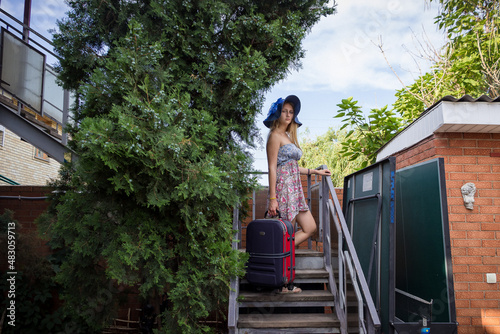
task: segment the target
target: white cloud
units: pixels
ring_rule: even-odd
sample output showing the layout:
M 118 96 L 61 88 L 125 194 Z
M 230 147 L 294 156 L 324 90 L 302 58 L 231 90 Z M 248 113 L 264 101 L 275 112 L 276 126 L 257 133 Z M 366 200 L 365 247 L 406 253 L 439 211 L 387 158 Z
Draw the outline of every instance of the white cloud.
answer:
M 24 1 L 14 0 L 0 0 L 1 4 L 0 8 L 1 8 L 13 16 L 18 20 L 21 21 L 23 20 L 24 6 Z
M 31 12 L 30 27 L 42 35 L 50 39 L 53 36 L 47 31 L 57 28 L 56 20 L 64 17 L 69 8 L 66 4 L 64 0 L 32 0 L 31 7 Z M 25 2 L 22 0 L 1 0 L 1 8 L 3 9 L 13 16 L 22 23 L 24 15 L 24 8 Z
M 330 127 L 338 126 L 340 121 L 333 118 L 341 99 L 352 96 L 357 100 L 364 111 L 393 104 L 395 91 L 403 87 L 392 72 L 377 45 L 381 37 L 386 57 L 405 85 L 411 84 L 418 75 L 418 66 L 425 72 L 430 64 L 421 60 L 417 66 L 414 59 L 406 50 L 415 51 L 419 41 L 425 44 L 424 31 L 435 48 L 440 48 L 443 43 L 442 34 L 437 31 L 434 19 L 438 12 L 436 6 L 429 6 L 427 0 L 412 1 L 408 0 L 338 0 L 337 14 L 324 18 L 314 27 L 302 44 L 307 56 L 302 60 L 303 68 L 298 71 L 293 71 L 284 81 L 279 83 L 266 95 L 269 99 L 265 104 L 257 123 L 261 130 L 263 140 L 268 131 L 261 125 L 271 102 L 292 92 L 300 97 L 303 104 L 300 119 L 310 131 L 309 138 L 323 134 Z M 262 146 L 254 152 L 256 170 L 267 170 L 265 150 Z M 264 178 L 260 182 L 265 185 L 268 179 Z
M 32 27 L 39 32 L 47 37 L 51 38 L 51 36 L 48 32 L 48 30 L 57 29 L 56 20 L 61 19 L 65 16 L 65 13 L 70 9 L 63 0 L 33 0 L 32 9 Z
M 292 92 L 300 96 L 303 106 L 300 117 L 305 127 L 310 128 L 312 136 L 321 135 L 330 126 L 335 126 L 339 120 L 332 118 L 341 99 L 352 96 L 359 101 L 364 110 L 371 108 L 392 104 L 395 91 L 401 88 L 401 84 L 391 71 L 377 45 L 380 36 L 388 60 L 406 85 L 411 84 L 419 74 L 414 59 L 405 49 L 416 50 L 414 33 L 421 42 L 424 30 L 433 45 L 438 48 L 443 44 L 442 34 L 438 32 L 434 23 L 434 18 L 438 12 L 436 5 L 428 6 L 428 0 L 337 0 L 339 13 L 322 19 L 312 30 L 303 43 L 306 55 L 302 61 L 303 68 L 290 74 L 287 79 L 277 85 L 266 95 L 267 100 L 257 121 L 264 141 L 268 131 L 262 124 L 271 102 Z M 55 20 L 63 17 L 68 8 L 63 0 L 32 0 L 32 27 L 49 38 L 48 29 L 56 28 Z M 1 7 L 22 20 L 24 0 L 1 0 Z M 265 150 L 263 146 L 255 151 L 256 162 L 253 168 L 260 170 L 267 170 Z M 429 65 L 423 62 L 419 65 L 424 72 Z
M 414 60 L 404 48 L 414 49 L 415 34 L 420 41 L 424 28 L 437 48 L 443 44 L 433 23 L 437 8 L 425 5 L 425 1 L 396 1 L 368 0 L 348 1 L 338 1 L 337 14 L 324 18 L 313 28 L 311 33 L 305 40 L 303 46 L 306 51 L 306 56 L 303 60 L 303 69 L 293 73 L 281 84 L 284 89 L 298 87 L 303 91 L 320 90 L 331 90 L 340 92 L 361 87 L 370 87 L 374 89 L 395 90 L 402 86 L 391 71 L 377 45 L 382 41 L 383 48 L 390 63 L 407 85 L 413 81 L 412 74 L 407 70 L 417 70 Z M 422 63 L 424 70 L 428 68 L 428 64 Z

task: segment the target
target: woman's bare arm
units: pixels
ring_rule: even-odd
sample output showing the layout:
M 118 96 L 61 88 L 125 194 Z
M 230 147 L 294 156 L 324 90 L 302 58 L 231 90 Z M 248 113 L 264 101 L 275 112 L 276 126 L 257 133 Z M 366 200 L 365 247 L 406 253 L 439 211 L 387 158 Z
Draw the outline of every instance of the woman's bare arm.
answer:
M 270 198 L 268 211 L 269 215 L 274 216 L 278 213 L 275 212 L 278 210 L 278 203 L 276 199 L 276 191 L 277 169 L 277 159 L 278 153 L 280 146 L 280 140 L 276 134 L 271 133 L 268 140 L 266 149 L 267 153 L 268 166 L 269 190 L 269 194 Z

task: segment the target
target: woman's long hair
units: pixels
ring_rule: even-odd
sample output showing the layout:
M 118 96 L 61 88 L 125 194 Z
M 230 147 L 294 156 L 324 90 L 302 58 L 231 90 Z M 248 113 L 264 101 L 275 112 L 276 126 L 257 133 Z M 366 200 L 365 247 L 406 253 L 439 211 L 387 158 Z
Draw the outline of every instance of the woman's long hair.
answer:
M 292 107 L 294 111 L 294 115 L 292 119 L 292 121 L 287 127 L 286 132 L 293 144 L 294 143 L 300 150 L 297 133 L 298 125 L 295 121 L 295 107 L 293 103 L 287 101 L 286 103 L 290 104 Z M 269 134 L 277 128 L 279 124 L 279 119 L 277 119 L 273 121 Z

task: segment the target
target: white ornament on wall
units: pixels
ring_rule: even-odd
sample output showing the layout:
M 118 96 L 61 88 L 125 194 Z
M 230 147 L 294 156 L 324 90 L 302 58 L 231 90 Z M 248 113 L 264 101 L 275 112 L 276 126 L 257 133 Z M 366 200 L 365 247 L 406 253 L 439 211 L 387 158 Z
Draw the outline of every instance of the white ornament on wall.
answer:
M 464 206 L 468 209 L 472 210 L 473 209 L 473 205 L 475 201 L 474 196 L 476 191 L 476 187 L 474 183 L 469 182 L 469 183 L 464 184 L 461 188 L 461 192 L 463 197 L 464 202 Z

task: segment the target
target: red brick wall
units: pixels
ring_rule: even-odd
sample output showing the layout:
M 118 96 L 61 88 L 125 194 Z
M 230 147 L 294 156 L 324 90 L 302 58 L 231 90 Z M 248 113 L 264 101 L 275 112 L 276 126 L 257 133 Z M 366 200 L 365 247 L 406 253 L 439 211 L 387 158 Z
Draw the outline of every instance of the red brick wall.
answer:
M 20 230 L 15 232 L 25 234 L 31 234 L 36 235 L 37 231 L 34 221 L 39 215 L 45 211 L 49 204 L 45 199 L 23 199 L 23 197 L 27 197 L 31 198 L 36 197 L 45 197 L 50 191 L 50 189 L 39 186 L 0 186 L 0 214 L 4 214 L 6 208 L 14 212 L 14 220 L 18 221 Z M 50 248 L 46 246 L 45 241 L 38 238 L 33 239 L 37 241 L 35 247 L 40 255 L 44 256 L 50 254 Z M 6 259 L 3 255 L 0 259 L 0 269 L 6 268 Z M 1 198 L 1 197 L 12 196 L 17 197 L 14 199 Z
M 500 134 L 468 133 L 438 133 L 425 139 L 406 150 L 395 154 L 397 169 L 440 157 L 444 158 L 451 243 L 457 318 L 459 325 L 458 334 L 469 334 L 500 333 L 500 296 L 499 283 L 486 283 L 486 273 L 494 273 L 500 280 Z M 460 189 L 467 182 L 473 182 L 476 186 L 475 202 L 473 210 L 465 209 Z
M 52 191 L 48 188 L 39 186 L 0 186 L 0 197 L 9 196 L 9 197 L 13 196 L 17 198 L 11 199 L 0 198 L 0 212 L 3 213 L 6 208 L 7 208 L 15 212 L 14 218 L 22 225 L 24 229 L 28 229 L 35 230 L 36 228 L 33 223 L 33 222 L 39 215 L 45 211 L 49 204 L 45 199 L 22 199 L 22 197 L 33 198 L 45 197 Z

